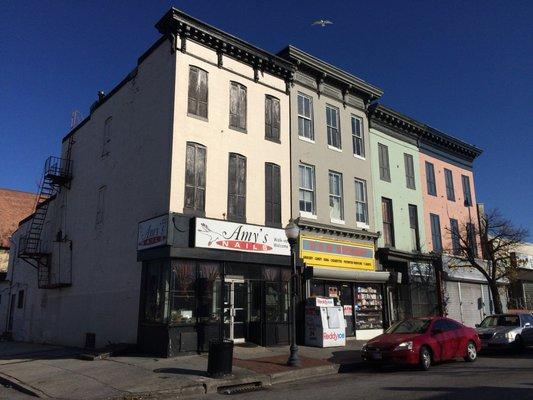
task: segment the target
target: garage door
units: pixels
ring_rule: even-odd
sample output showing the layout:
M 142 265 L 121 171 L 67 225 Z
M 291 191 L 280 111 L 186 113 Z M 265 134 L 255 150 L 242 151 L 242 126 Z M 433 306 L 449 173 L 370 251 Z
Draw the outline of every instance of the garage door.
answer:
M 461 312 L 464 325 L 472 327 L 481 322 L 482 314 L 482 286 L 479 284 L 466 283 L 460 282 L 461 302 Z
M 445 296 L 446 306 L 448 317 L 460 322 L 462 322 L 461 312 L 460 307 L 459 284 L 458 282 L 446 281 L 446 291 Z

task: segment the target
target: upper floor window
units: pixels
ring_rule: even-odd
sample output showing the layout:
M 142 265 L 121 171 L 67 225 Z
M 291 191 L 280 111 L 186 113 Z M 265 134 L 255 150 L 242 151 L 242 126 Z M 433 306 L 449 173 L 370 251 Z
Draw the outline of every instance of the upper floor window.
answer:
M 246 216 L 246 157 L 235 153 L 230 153 L 229 158 L 228 189 L 228 219 L 243 222 L 245 222 Z
M 208 73 L 200 68 L 194 66 L 190 66 L 189 69 L 188 103 L 187 113 L 191 115 L 195 115 L 204 118 L 208 118 Z
M 265 138 L 270 140 L 279 141 L 280 139 L 280 100 L 272 96 L 266 95 L 265 100 Z
M 301 93 L 298 93 L 298 134 L 300 137 L 314 141 L 313 116 L 313 109 L 312 98 Z
M 467 241 L 471 254 L 475 257 L 479 256 L 478 255 L 477 249 L 476 230 L 475 225 L 472 223 L 467 223 L 466 225 L 467 237 Z
M 299 208 L 300 212 L 309 213 L 307 214 L 316 215 L 315 206 L 315 174 L 314 167 L 310 165 L 300 164 L 299 167 Z
M 355 189 L 356 211 L 356 222 L 361 224 L 368 225 L 369 222 L 368 217 L 368 211 L 366 181 L 358 179 L 355 179 Z
M 363 122 L 361 118 L 352 115 L 351 118 L 352 138 L 354 155 L 364 158 L 365 156 L 364 139 L 363 126 Z
M 415 178 L 414 165 L 413 156 L 410 154 L 404 153 L 404 162 L 406 181 L 406 187 L 410 189 L 416 189 Z
M 447 199 L 451 201 L 455 201 L 454 184 L 453 179 L 453 175 L 451 170 L 445 168 L 444 171 L 445 179 L 445 183 Z
M 412 251 L 420 251 L 419 227 L 418 220 L 417 206 L 410 204 L 408 206 L 410 226 L 411 236 L 411 247 Z
M 389 156 L 388 151 L 388 147 L 378 142 L 378 157 L 379 165 L 380 179 L 386 181 L 391 182 L 390 173 Z
M 342 174 L 336 172 L 330 171 L 329 174 L 329 192 L 330 214 L 330 219 L 333 221 L 343 221 L 344 218 L 343 213 L 343 199 L 342 178 Z
M 383 235 L 384 243 L 385 247 L 394 247 L 395 245 L 394 228 L 393 215 L 392 200 L 387 198 L 382 198 L 382 209 L 383 231 Z
M 109 117 L 105 120 L 104 125 L 103 141 L 102 146 L 102 157 L 108 155 L 110 151 L 110 146 L 112 131 L 112 124 L 113 118 Z
M 326 107 L 326 119 L 327 135 L 328 145 L 337 149 L 341 149 L 341 139 L 339 117 L 339 109 L 328 105 Z
M 236 129 L 245 132 L 247 124 L 247 88 L 243 85 L 236 82 L 231 82 L 230 85 L 230 128 Z
M 186 172 L 185 179 L 185 195 L 184 208 L 190 210 L 205 212 L 206 173 L 206 150 L 205 146 L 196 143 L 188 142 L 186 148 L 186 164 L 185 168 Z
M 473 205 L 472 202 L 471 190 L 470 185 L 470 180 L 468 176 L 464 175 L 461 176 L 462 180 L 462 184 L 464 197 L 464 202 L 465 206 L 469 207 Z
M 442 251 L 442 243 L 440 223 L 440 219 L 438 215 L 434 214 L 430 214 L 431 234 L 432 237 L 433 251 L 438 252 Z
M 272 163 L 265 163 L 265 225 L 270 225 L 281 226 L 281 185 L 280 166 Z
M 461 252 L 460 236 L 459 227 L 457 219 L 450 218 L 450 229 L 451 237 L 452 249 L 452 253 L 455 255 L 459 255 Z
M 429 195 L 437 196 L 435 177 L 434 165 L 431 163 L 426 161 L 425 164 L 426 173 L 427 189 Z

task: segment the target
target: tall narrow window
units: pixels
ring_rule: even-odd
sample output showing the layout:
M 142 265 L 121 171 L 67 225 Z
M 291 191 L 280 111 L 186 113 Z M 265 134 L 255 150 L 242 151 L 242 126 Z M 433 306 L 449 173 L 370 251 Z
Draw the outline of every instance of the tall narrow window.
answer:
M 247 88 L 244 86 L 236 82 L 231 82 L 230 89 L 230 128 L 236 129 L 242 131 L 246 131 L 247 121 Z
M 452 246 L 452 252 L 454 255 L 458 255 L 461 253 L 460 236 L 459 227 L 457 219 L 450 218 L 450 223 L 451 238 Z
M 409 219 L 410 223 L 411 241 L 411 247 L 412 251 L 420 251 L 419 225 L 418 222 L 417 206 L 409 204 L 408 209 L 409 207 Z
M 185 193 L 184 209 L 189 210 L 203 212 L 205 211 L 206 172 L 206 150 L 205 146 L 196 143 L 188 142 L 186 148 L 186 158 Z
M 368 220 L 367 191 L 366 186 L 366 181 L 358 179 L 355 179 L 355 186 L 356 208 L 356 222 L 361 224 L 368 225 L 369 221 Z
M 195 115 L 204 118 L 208 118 L 208 73 L 200 68 L 194 66 L 189 66 L 188 105 L 187 113 L 191 115 Z
M 338 222 L 343 221 L 343 199 L 342 178 L 342 174 L 335 172 L 329 171 L 329 192 L 330 214 L 330 220 Z
M 426 174 L 426 178 L 428 194 L 430 195 L 437 196 L 435 177 L 434 166 L 433 164 L 426 161 L 425 164 Z
M 102 157 L 108 155 L 110 151 L 110 145 L 112 133 L 112 124 L 113 118 L 109 117 L 105 120 L 104 125 L 104 130 L 102 148 Z
M 327 135 L 328 145 L 337 149 L 341 149 L 341 137 L 339 119 L 339 109 L 328 105 L 326 108 L 326 119 Z
M 309 165 L 301 164 L 299 166 L 299 206 L 300 212 L 315 215 L 315 174 L 314 167 Z
M 101 186 L 98 191 L 97 202 L 96 221 L 96 225 L 99 226 L 104 222 L 105 199 L 106 191 L 106 186 Z
M 440 219 L 438 215 L 434 214 L 430 214 L 431 231 L 433 248 L 434 252 L 438 252 L 442 251 L 442 241 L 441 236 Z
M 469 207 L 473 205 L 472 203 L 472 199 L 470 185 L 470 180 L 468 176 L 464 175 L 461 176 L 462 180 L 462 184 L 464 197 L 464 206 Z
M 410 154 L 404 153 L 404 162 L 406 181 L 406 187 L 410 189 L 416 189 L 415 178 L 414 165 L 413 156 Z
M 245 222 L 246 216 L 246 157 L 230 152 L 229 159 L 228 190 L 228 219 L 241 222 Z
M 455 201 L 454 185 L 453 180 L 453 175 L 451 170 L 445 168 L 444 171 L 445 179 L 445 183 L 447 199 L 451 201 Z
M 467 223 L 466 227 L 467 229 L 467 241 L 470 251 L 474 256 L 476 258 L 478 254 L 477 250 L 476 231 L 475 225 L 472 223 Z
M 281 226 L 281 185 L 280 166 L 272 163 L 265 163 L 265 225 L 270 225 Z
M 270 140 L 279 141 L 280 137 L 280 100 L 272 96 L 266 95 L 265 100 L 265 138 Z
M 392 200 L 387 198 L 382 198 L 382 208 L 383 230 L 383 235 L 384 243 L 385 247 L 395 247 L 394 228 L 393 217 Z
M 388 147 L 378 142 L 378 155 L 379 165 L 380 179 L 389 182 L 391 181 L 390 174 L 389 156 L 388 151 Z
M 313 106 L 311 98 L 303 94 L 299 93 L 298 96 L 298 133 L 300 137 L 314 141 L 313 116 Z
M 363 122 L 361 118 L 352 115 L 351 118 L 352 138 L 354 155 L 365 158 L 364 140 L 363 127 Z

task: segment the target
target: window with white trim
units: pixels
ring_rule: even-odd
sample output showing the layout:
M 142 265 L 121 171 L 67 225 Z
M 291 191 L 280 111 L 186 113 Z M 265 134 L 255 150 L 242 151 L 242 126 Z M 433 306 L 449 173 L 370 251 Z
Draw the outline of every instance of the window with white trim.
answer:
M 329 192 L 330 214 L 330 219 L 333 221 L 344 221 L 343 208 L 343 199 L 342 178 L 342 174 L 330 170 L 329 175 Z
M 354 155 L 365 158 L 364 142 L 363 123 L 362 119 L 353 115 L 352 114 L 351 118 L 352 138 Z
M 367 181 L 355 178 L 355 189 L 356 211 L 356 222 L 364 224 L 369 224 L 368 217 L 367 192 L 366 186 L 366 182 Z
M 326 108 L 326 119 L 327 135 L 328 145 L 335 148 L 340 150 L 342 148 L 341 143 L 341 138 L 339 118 L 339 109 L 335 107 L 327 105 Z
M 313 215 L 317 214 L 316 213 L 315 206 L 315 173 L 314 166 L 303 164 L 299 164 L 299 211 Z
M 313 109 L 312 98 L 301 93 L 298 93 L 298 135 L 303 138 L 311 140 L 314 140 L 313 119 Z

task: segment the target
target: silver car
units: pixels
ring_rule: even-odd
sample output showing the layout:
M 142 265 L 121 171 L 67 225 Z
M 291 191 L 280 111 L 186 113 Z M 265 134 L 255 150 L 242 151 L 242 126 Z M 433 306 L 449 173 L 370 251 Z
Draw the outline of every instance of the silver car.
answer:
M 483 348 L 512 348 L 517 350 L 521 350 L 528 345 L 533 345 L 533 315 L 529 314 L 499 314 L 487 316 L 481 323 L 476 325 L 476 330 L 481 341 Z

